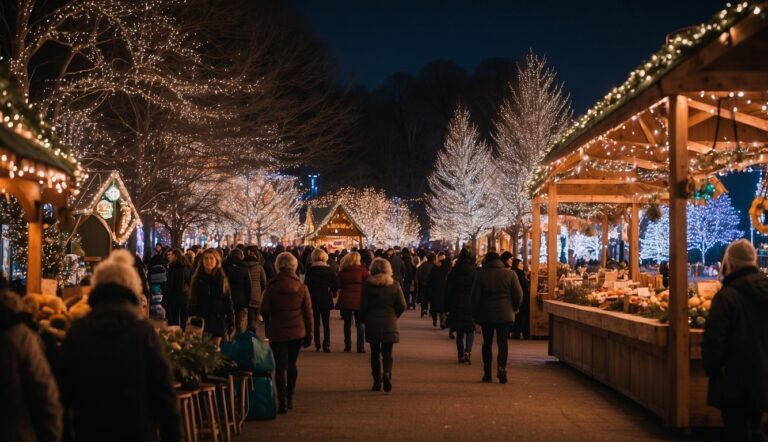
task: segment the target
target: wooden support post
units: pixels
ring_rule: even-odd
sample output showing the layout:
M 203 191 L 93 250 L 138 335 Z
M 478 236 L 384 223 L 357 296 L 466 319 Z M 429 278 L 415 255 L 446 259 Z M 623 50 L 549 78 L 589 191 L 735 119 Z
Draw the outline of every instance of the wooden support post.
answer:
M 33 222 L 28 222 L 28 247 L 27 270 L 27 293 L 41 293 L 42 265 L 42 229 L 41 220 Z
M 532 221 L 531 230 L 532 240 L 530 268 L 531 270 L 530 277 L 531 285 L 530 289 L 529 328 L 531 335 L 535 335 L 535 326 L 538 315 L 538 286 L 540 262 L 541 232 L 541 202 L 540 197 L 534 197 L 532 204 Z M 527 251 L 527 242 L 523 248 Z
M 690 354 L 687 293 L 688 285 L 687 277 L 686 216 L 687 196 L 683 191 L 688 178 L 689 164 L 687 147 L 688 133 L 688 103 L 686 97 L 681 95 L 669 96 L 669 137 L 670 183 L 669 201 L 670 215 L 670 237 L 669 286 L 670 290 L 668 355 L 669 369 L 668 383 L 671 391 L 670 409 L 666 421 L 671 426 L 685 428 L 689 426 L 690 374 Z
M 601 224 L 602 235 L 601 236 L 601 267 L 605 268 L 607 264 L 608 246 L 609 227 L 608 222 L 608 218 L 607 214 L 604 214 Z
M 639 205 L 636 201 L 631 204 L 631 214 L 629 238 L 630 240 L 630 257 L 629 261 L 630 265 L 630 276 L 634 281 L 639 282 L 640 280 L 639 251 Z
M 529 255 L 529 249 L 528 245 L 530 233 L 530 229 L 526 227 L 523 227 L 520 241 L 521 243 L 521 248 L 522 252 L 521 254 L 521 258 L 524 264 L 524 270 L 529 270 L 529 261 L 528 263 Z
M 557 284 L 557 270 L 558 262 L 557 245 L 559 229 L 557 209 L 557 189 L 554 183 L 548 184 L 548 201 L 547 205 L 548 211 L 547 253 L 548 261 L 548 299 L 555 299 L 555 291 Z

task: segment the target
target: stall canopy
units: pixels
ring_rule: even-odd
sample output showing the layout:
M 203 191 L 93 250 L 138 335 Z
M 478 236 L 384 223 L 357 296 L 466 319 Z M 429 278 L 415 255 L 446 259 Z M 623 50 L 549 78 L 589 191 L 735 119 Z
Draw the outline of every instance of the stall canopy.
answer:
M 669 37 L 662 48 L 631 73 L 625 83 L 615 88 L 575 123 L 545 156 L 529 185 L 537 210 L 533 210 L 535 230 L 544 202 L 549 220 L 558 218 L 558 203 L 589 205 L 599 203 L 625 206 L 630 224 L 631 264 L 633 278 L 638 268 L 637 248 L 639 211 L 641 204 L 662 202 L 670 206 L 670 311 L 669 345 L 672 364 L 671 407 L 668 422 L 676 426 L 688 426 L 689 378 L 689 334 L 687 318 L 687 287 L 686 205 L 689 200 L 699 198 L 719 174 L 741 170 L 768 162 L 768 27 L 766 17 L 768 3 L 742 2 L 731 5 L 714 15 L 707 23 L 691 27 Z M 556 260 L 549 259 L 547 297 L 552 297 L 556 283 Z M 532 279 L 535 285 L 538 277 L 538 232 L 534 232 Z M 549 256 L 554 256 L 557 229 L 549 229 L 547 237 Z
M 306 228 L 307 234 L 304 241 L 313 246 L 329 246 L 333 248 L 350 248 L 354 246 L 362 247 L 364 237 L 366 236 L 360 227 L 345 208 L 339 202 L 333 205 L 325 207 L 310 207 L 307 212 Z
M 27 292 L 37 292 L 41 290 L 42 243 L 42 216 L 41 209 L 44 204 L 51 204 L 58 219 L 63 225 L 70 224 L 66 209 L 68 195 L 76 190 L 81 173 L 79 164 L 66 146 L 59 143 L 51 126 L 41 119 L 40 115 L 30 107 L 19 91 L 17 86 L 11 79 L 5 66 L 0 64 L 0 192 L 4 195 L 11 194 L 18 200 L 28 225 Z
M 107 256 L 111 249 L 113 243 L 122 244 L 126 242 L 140 221 L 139 214 L 133 203 L 122 179 L 117 171 L 94 171 L 88 173 L 89 178 L 83 187 L 74 205 L 74 213 L 77 217 L 75 233 L 80 235 L 83 248 L 87 256 Z

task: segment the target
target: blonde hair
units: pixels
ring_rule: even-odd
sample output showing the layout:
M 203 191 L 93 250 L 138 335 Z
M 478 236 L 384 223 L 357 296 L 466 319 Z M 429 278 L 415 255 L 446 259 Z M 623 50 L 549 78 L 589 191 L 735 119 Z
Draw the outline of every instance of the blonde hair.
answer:
M 371 275 L 381 274 L 385 274 L 389 276 L 393 276 L 393 272 L 391 264 L 388 260 L 381 258 L 375 258 L 372 262 L 370 267 L 370 271 Z
M 315 248 L 312 252 L 311 254 L 311 258 L 312 262 L 327 262 L 328 258 L 328 256 L 326 252 L 319 248 Z
M 298 262 L 296 258 L 289 252 L 281 252 L 277 257 L 275 263 L 275 267 L 278 272 L 286 270 L 290 270 L 295 272 L 298 267 Z
M 361 265 L 361 255 L 357 252 L 351 252 L 343 257 L 340 263 L 340 270 L 342 270 L 355 266 Z

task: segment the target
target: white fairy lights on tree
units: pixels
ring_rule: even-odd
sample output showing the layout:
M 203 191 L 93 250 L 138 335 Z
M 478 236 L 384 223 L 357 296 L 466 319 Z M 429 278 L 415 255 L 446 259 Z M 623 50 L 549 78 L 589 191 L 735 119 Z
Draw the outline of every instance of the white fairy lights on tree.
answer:
M 500 197 L 502 190 L 498 185 L 497 179 L 500 173 L 492 156 L 490 148 L 480 138 L 477 128 L 470 120 L 469 110 L 459 105 L 449 126 L 444 145 L 437 156 L 433 173 L 429 177 L 430 192 L 427 198 L 427 211 L 432 222 L 442 234 L 450 234 L 452 238 L 461 241 L 469 240 L 474 248 L 477 249 L 477 239 L 482 232 L 500 223 L 502 208 Z
M 260 171 L 253 173 L 248 173 L 232 178 L 224 188 L 225 192 L 220 196 L 222 216 L 231 223 L 233 227 L 243 232 L 248 243 L 254 243 L 261 247 L 263 238 L 273 236 L 282 237 L 298 234 L 300 229 L 299 214 L 302 205 L 301 198 L 302 190 L 297 178 L 264 171 Z
M 327 207 L 339 203 L 348 211 L 350 215 L 358 224 L 366 236 L 365 241 L 368 246 L 380 247 L 401 246 L 419 242 L 420 225 L 416 216 L 410 209 L 406 201 L 396 198 L 391 198 L 382 190 L 369 187 L 361 189 L 346 187 L 311 201 L 310 205 L 314 207 Z
M 580 232 L 576 232 L 569 235 L 568 242 L 568 248 L 573 250 L 575 259 L 593 260 L 598 258 L 601 245 L 599 235 L 588 236 Z
M 688 221 L 687 229 L 688 249 L 700 252 L 702 262 L 706 262 L 706 253 L 711 249 L 719 245 L 726 245 L 735 240 L 742 237 L 743 233 L 738 227 L 740 220 L 739 214 L 732 205 L 729 195 L 725 194 L 718 198 L 710 201 L 705 205 L 688 205 L 687 217 Z
M 660 206 L 661 216 L 657 221 L 652 221 L 648 220 L 643 233 L 640 239 L 640 250 L 639 259 L 643 261 L 648 260 L 658 263 L 669 260 L 669 209 L 665 206 Z
M 539 57 L 532 52 L 527 55 L 523 66 L 518 66 L 516 81 L 509 84 L 509 96 L 505 98 L 499 110 L 499 114 L 494 123 L 493 138 L 496 147 L 500 171 L 500 187 L 506 190 L 501 193 L 507 226 L 526 226 L 530 223 L 531 201 L 525 189 L 532 172 L 543 157 L 551 143 L 558 138 L 570 122 L 572 115 L 569 99 L 563 92 L 563 84 L 557 82 L 555 71 L 547 66 L 546 59 Z

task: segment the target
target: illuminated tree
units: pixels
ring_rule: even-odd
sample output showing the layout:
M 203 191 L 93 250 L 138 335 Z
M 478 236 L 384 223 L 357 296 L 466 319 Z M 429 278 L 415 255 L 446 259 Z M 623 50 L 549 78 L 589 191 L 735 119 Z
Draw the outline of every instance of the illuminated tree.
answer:
M 389 212 L 388 227 L 386 237 L 386 246 L 401 247 L 419 243 L 421 226 L 415 214 L 411 212 L 407 202 L 399 199 L 392 199 Z
M 742 236 L 743 232 L 738 227 L 740 220 L 739 214 L 732 205 L 729 195 L 725 194 L 718 198 L 710 201 L 705 205 L 695 205 L 689 204 L 687 213 L 688 249 L 698 251 L 701 255 L 701 261 L 706 263 L 706 253 L 717 245 L 726 245 Z
M 640 239 L 640 260 L 650 260 L 657 263 L 669 260 L 669 252 L 670 248 L 669 239 L 669 209 L 665 206 L 660 206 L 661 218 L 656 221 L 652 221 L 648 220 L 643 233 Z
M 224 218 L 230 222 L 232 226 L 246 234 L 248 242 L 252 244 L 254 235 L 256 244 L 261 246 L 263 237 L 275 236 L 282 237 L 300 232 L 299 213 L 302 205 L 301 198 L 302 190 L 297 178 L 290 176 L 260 171 L 253 173 L 247 173 L 233 178 L 223 187 L 224 191 L 220 195 L 220 208 Z
M 518 66 L 517 80 L 509 83 L 509 94 L 503 101 L 494 124 L 493 137 L 498 157 L 500 188 L 505 189 L 501 194 L 503 205 L 504 221 L 516 239 L 518 229 L 529 227 L 531 219 L 531 200 L 526 191 L 526 184 L 549 147 L 560 135 L 571 121 L 572 113 L 568 96 L 563 93 L 563 84 L 557 82 L 555 71 L 547 66 L 545 58 L 541 58 L 532 52 L 527 55 L 523 66 Z
M 427 211 L 432 222 L 441 232 L 461 241 L 469 240 L 474 250 L 477 250 L 477 239 L 482 232 L 502 222 L 500 215 L 503 207 L 500 198 L 502 191 L 498 186 L 499 171 L 488 146 L 481 140 L 476 126 L 470 122 L 469 110 L 460 105 L 456 110 L 448 131 L 444 145 L 437 157 L 434 171 L 429 177 L 430 192 L 427 198 Z

